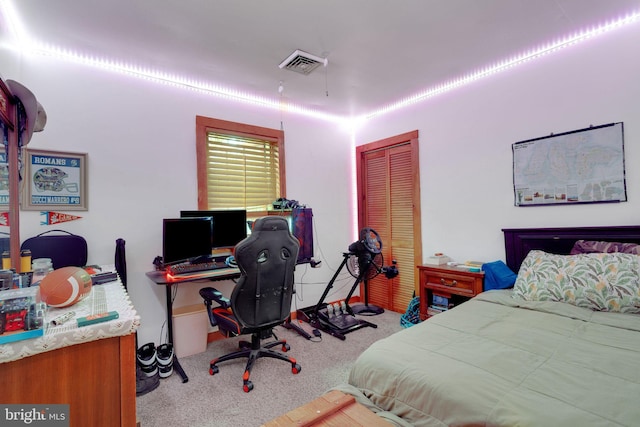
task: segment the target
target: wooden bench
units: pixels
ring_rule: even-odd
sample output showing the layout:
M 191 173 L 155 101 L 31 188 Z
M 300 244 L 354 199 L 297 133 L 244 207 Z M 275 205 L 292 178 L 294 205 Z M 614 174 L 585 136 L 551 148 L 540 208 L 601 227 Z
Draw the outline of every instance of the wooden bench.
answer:
M 354 397 L 336 390 L 327 393 L 307 404 L 292 410 L 281 416 L 262 425 L 261 427 L 327 427 L 339 425 L 354 427 L 391 427 L 392 425 L 362 405 L 356 402 Z

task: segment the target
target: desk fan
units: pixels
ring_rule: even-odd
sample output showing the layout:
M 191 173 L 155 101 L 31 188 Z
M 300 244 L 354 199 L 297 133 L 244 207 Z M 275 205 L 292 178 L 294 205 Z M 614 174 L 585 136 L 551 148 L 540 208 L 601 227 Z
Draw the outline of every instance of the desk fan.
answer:
M 388 278 L 392 278 L 399 274 L 395 266 L 389 267 L 383 266 L 382 242 L 378 233 L 373 228 L 365 227 L 360 232 L 359 241 L 352 243 L 349 247 L 349 255 L 346 265 L 350 274 L 360 282 L 364 282 L 364 304 L 357 304 L 351 307 L 353 314 L 370 315 L 375 315 L 383 313 L 384 309 L 375 305 L 370 305 L 368 301 L 368 282 L 383 272 Z

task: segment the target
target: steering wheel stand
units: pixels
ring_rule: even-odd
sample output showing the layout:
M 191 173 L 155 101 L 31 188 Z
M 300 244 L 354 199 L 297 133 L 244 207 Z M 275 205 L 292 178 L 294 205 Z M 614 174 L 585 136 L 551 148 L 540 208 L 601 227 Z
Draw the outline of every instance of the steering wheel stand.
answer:
M 298 318 L 308 323 L 314 327 L 342 340 L 346 339 L 345 334 L 349 333 L 364 327 L 369 327 L 378 328 L 375 324 L 355 317 L 354 311 L 349 304 L 350 299 L 358 285 L 364 278 L 369 266 L 373 262 L 373 258 L 368 261 L 367 268 L 362 268 L 345 300 L 345 308 L 342 313 L 336 314 L 330 312 L 327 308 L 328 305 L 324 301 L 331 289 L 338 275 L 347 263 L 348 259 L 355 254 L 352 252 L 346 252 L 342 254 L 344 259 L 325 289 L 320 299 L 316 305 L 305 309 L 301 309 L 297 311 Z
M 384 309 L 378 306 L 374 305 L 368 303 L 368 280 L 364 280 L 364 304 L 358 304 L 351 307 L 352 312 L 359 315 L 370 316 L 382 314 L 384 311 Z

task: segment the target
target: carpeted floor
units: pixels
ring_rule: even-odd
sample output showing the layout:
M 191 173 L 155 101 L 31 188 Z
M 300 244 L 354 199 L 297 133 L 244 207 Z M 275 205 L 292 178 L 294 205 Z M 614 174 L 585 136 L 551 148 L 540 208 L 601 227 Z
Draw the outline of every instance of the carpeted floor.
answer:
M 190 380 L 184 384 L 176 371 L 171 377 L 161 380 L 160 386 L 156 390 L 137 398 L 137 417 L 141 427 L 173 426 L 180 427 L 256 427 L 318 397 L 336 385 L 347 382 L 349 371 L 358 355 L 374 342 L 402 329 L 400 325 L 400 313 L 386 311 L 380 315 L 358 317 L 376 324 L 378 328 L 364 327 L 347 334 L 344 342 L 323 332 L 321 339 L 315 342 L 305 339 L 294 331 L 279 327 L 275 329 L 276 335 L 290 344 L 291 348 L 288 354 L 296 359 L 302 368 L 298 375 L 292 374 L 290 364 L 276 359 L 264 358 L 258 359 L 251 374 L 254 389 L 246 394 L 242 388 L 242 376 L 247 359 L 223 362 L 219 366 L 220 372 L 213 376 L 209 375 L 209 363 L 212 358 L 237 350 L 239 337 L 216 341 L 209 344 L 206 352 L 179 359 Z M 307 323 L 301 323 L 302 327 L 309 332 L 313 329 Z

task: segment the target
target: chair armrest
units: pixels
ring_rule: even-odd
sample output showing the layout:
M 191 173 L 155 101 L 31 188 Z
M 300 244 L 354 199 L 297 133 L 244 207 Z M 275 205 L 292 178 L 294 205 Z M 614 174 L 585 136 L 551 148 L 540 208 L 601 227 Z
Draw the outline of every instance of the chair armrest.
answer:
M 222 295 L 222 293 L 216 289 L 211 287 L 207 287 L 199 290 L 200 295 L 204 299 L 204 303 L 207 308 L 207 312 L 210 322 L 211 326 L 217 326 L 217 321 L 212 310 L 212 302 L 214 301 L 220 306 L 226 309 L 231 306 L 230 300 Z
M 214 288 L 210 287 L 206 287 L 199 290 L 201 297 L 205 300 L 205 304 L 210 308 L 211 303 L 214 301 L 220 306 L 225 309 L 231 307 L 231 303 L 229 299 L 223 296 L 221 292 Z

